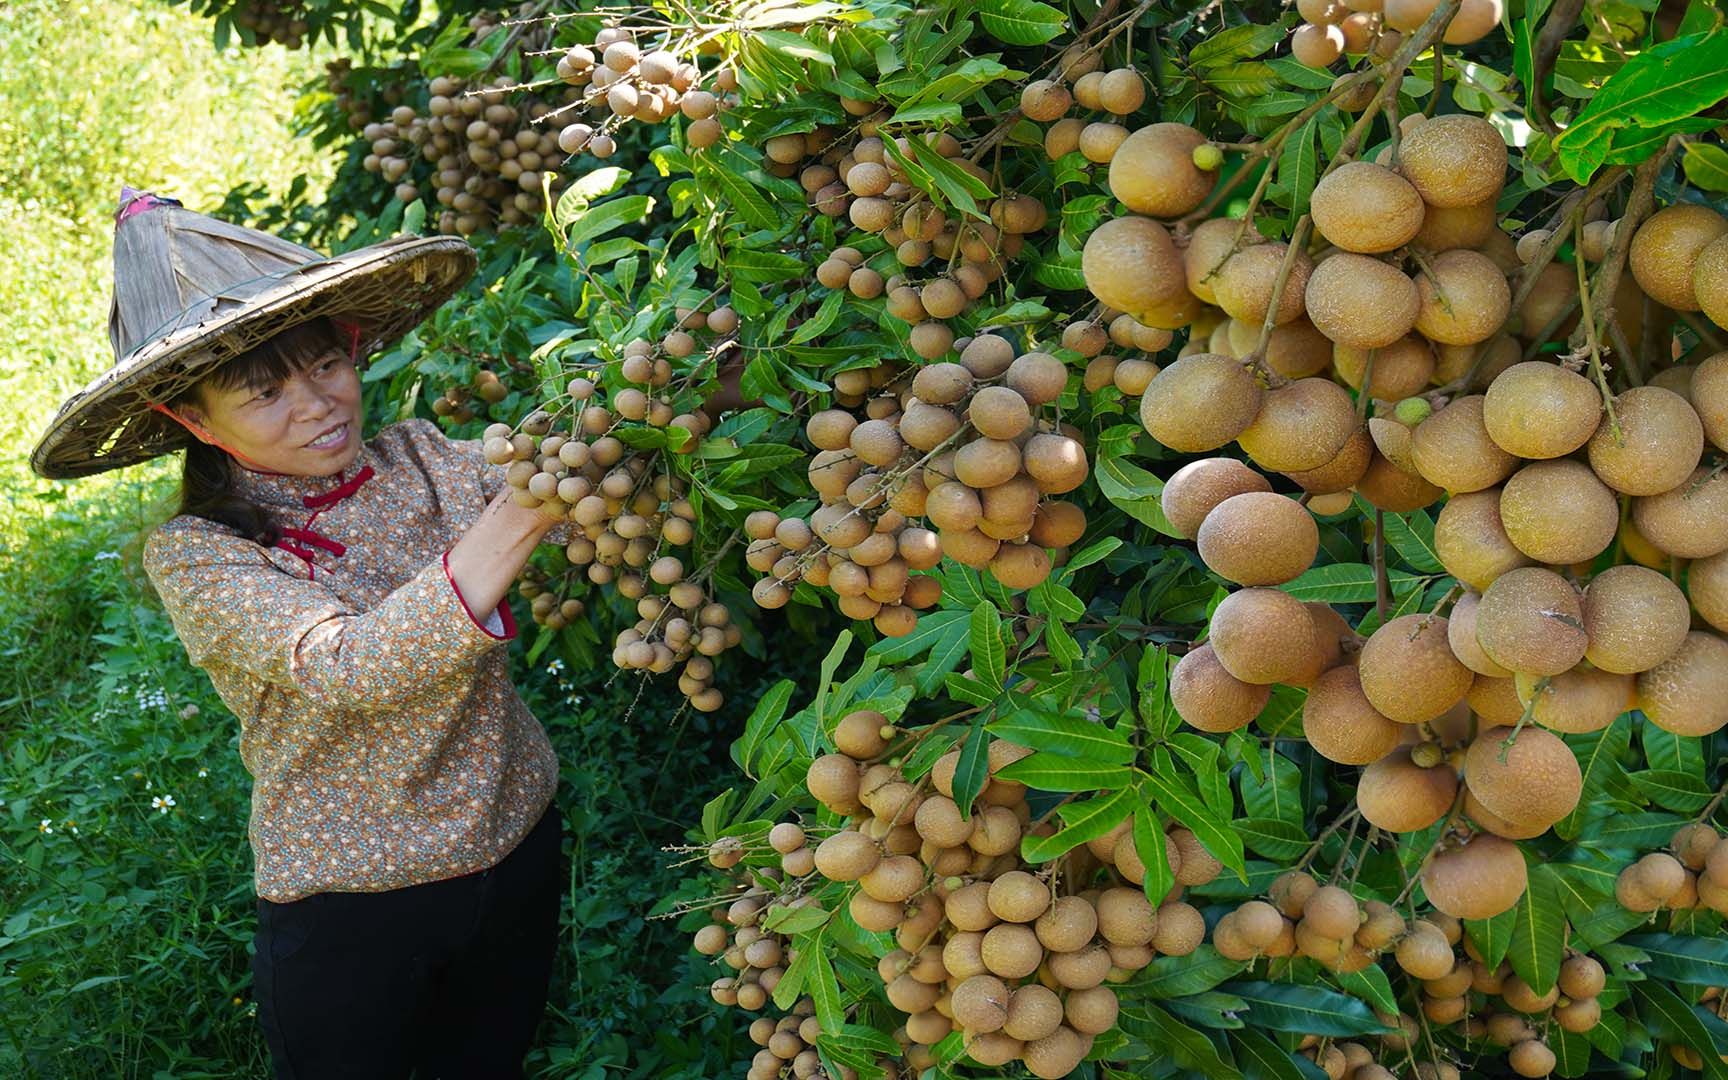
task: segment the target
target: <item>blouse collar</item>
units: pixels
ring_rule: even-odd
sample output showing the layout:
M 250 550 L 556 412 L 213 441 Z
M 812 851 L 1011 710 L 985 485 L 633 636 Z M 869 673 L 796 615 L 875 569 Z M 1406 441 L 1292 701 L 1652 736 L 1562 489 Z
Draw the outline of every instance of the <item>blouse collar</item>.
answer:
M 370 443 L 364 443 L 355 461 L 338 473 L 321 476 L 300 476 L 260 471 L 232 462 L 232 485 L 236 493 L 262 506 L 295 510 L 321 510 L 351 496 L 376 475 Z

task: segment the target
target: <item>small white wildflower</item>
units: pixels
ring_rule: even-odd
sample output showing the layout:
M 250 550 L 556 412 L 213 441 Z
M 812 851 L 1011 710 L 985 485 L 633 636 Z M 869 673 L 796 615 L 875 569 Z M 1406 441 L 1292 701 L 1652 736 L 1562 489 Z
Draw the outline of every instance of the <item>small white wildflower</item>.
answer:
M 564 671 L 564 665 L 561 659 L 556 657 L 547 663 L 547 671 L 555 674 Z
M 207 769 L 202 767 L 198 769 L 198 770 L 196 775 L 200 778 L 205 778 L 208 774 Z
M 51 819 L 42 819 L 39 823 L 38 830 L 44 834 L 50 834 L 54 831 L 52 825 Z
M 162 814 L 167 814 L 173 807 L 177 805 L 174 799 L 171 795 L 153 797 L 151 807 Z

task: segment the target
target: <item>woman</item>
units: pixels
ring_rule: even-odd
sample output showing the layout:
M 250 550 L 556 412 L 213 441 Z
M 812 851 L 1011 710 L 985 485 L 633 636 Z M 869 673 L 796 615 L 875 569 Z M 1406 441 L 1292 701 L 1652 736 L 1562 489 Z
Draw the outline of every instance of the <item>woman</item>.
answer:
M 64 404 L 31 460 L 44 476 L 80 476 L 186 446 L 179 514 L 148 537 L 144 565 L 188 651 L 241 723 L 240 753 L 254 780 L 250 838 L 256 869 L 255 994 L 276 1077 L 517 1077 L 544 1006 L 558 927 L 561 816 L 552 802 L 559 772 L 547 736 L 510 683 L 505 645 L 516 634 L 505 593 L 538 542 L 558 538 L 554 519 L 510 501 L 500 468 L 486 464 L 476 443 L 454 443 L 423 419 L 395 423 L 363 442 L 358 363 L 427 317 L 473 273 L 474 255 L 460 239 L 403 237 L 329 259 L 278 238 L 188 212 L 167 199 L 125 189 L 116 219 L 115 295 L 110 318 L 117 366 Z

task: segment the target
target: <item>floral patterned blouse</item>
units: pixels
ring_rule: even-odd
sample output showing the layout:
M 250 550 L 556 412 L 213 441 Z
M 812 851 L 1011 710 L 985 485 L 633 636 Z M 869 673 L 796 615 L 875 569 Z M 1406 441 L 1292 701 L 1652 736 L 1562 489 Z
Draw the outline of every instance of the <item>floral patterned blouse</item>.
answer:
M 267 548 L 207 519 L 182 514 L 156 529 L 145 544 L 144 566 L 194 664 L 204 669 L 241 726 L 240 753 L 254 781 L 249 835 L 256 861 L 256 892 L 268 901 L 287 902 L 320 892 L 376 892 L 458 876 L 494 866 L 516 846 L 551 804 L 559 770 L 545 730 L 524 704 L 510 679 L 505 647 L 516 631 L 507 602 L 483 616 L 469 610 L 448 572 L 444 556 L 504 484 L 503 468 L 485 463 L 478 441 L 452 442 L 430 422 L 415 418 L 385 427 L 338 477 L 293 477 L 236 468 L 236 489 L 264 508 L 284 535 Z M 558 542 L 561 525 L 545 538 Z

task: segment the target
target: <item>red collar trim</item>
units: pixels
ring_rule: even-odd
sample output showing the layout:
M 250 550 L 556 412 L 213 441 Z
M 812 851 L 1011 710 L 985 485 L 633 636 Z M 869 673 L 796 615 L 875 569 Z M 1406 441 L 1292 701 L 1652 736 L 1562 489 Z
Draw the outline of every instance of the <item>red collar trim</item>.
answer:
M 326 492 L 304 496 L 302 502 L 309 509 L 321 509 L 352 496 L 363 485 L 375 475 L 375 470 L 369 465 L 363 467 L 351 478 Z

